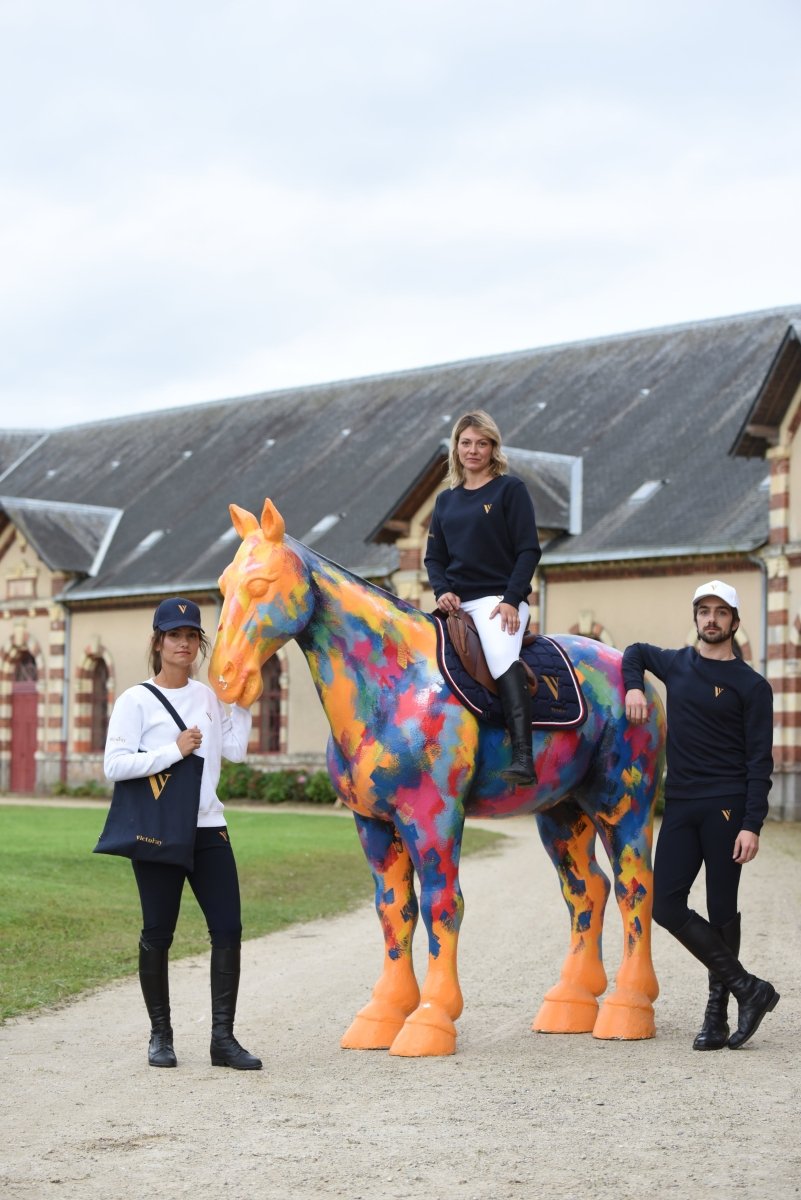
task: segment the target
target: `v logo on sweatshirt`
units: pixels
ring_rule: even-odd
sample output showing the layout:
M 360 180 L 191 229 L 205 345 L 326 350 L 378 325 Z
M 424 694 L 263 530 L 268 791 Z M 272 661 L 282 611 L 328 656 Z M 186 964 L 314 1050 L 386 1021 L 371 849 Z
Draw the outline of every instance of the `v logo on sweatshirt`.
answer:
M 731 810 L 721 810 L 722 814 L 727 821 L 729 821 L 731 816 Z
M 714 690 L 715 694 L 715 698 L 717 698 L 722 694 L 725 689 L 722 687 L 715 686 Z
M 486 504 L 486 502 L 483 506 L 486 514 L 489 514 L 490 510 L 491 510 L 492 504 Z

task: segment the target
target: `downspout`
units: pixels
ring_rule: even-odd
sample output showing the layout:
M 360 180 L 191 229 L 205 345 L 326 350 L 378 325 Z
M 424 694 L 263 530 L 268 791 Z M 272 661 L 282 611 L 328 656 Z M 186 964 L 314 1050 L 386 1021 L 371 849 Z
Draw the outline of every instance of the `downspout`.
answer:
M 761 673 L 767 679 L 768 657 L 768 571 L 766 561 L 760 557 L 749 555 L 747 560 L 759 567 L 762 578 L 761 590 L 762 594 L 761 613 L 761 646 L 762 650 L 761 659 Z
M 540 565 L 538 572 L 539 615 L 539 632 L 544 635 L 546 627 L 546 574 Z
M 62 784 L 67 784 L 67 749 L 69 722 L 70 677 L 71 663 L 71 611 L 65 607 L 63 674 L 62 689 L 61 757 L 60 768 L 60 780 Z

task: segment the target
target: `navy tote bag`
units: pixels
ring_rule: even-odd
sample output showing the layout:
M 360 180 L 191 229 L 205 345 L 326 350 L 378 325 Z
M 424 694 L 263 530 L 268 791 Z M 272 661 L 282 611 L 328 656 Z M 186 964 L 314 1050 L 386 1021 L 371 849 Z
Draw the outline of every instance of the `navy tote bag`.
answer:
M 115 782 L 110 807 L 103 830 L 93 852 L 120 856 L 153 862 L 180 865 L 190 872 L 193 868 L 195 839 L 200 798 L 200 788 L 204 759 L 193 752 L 164 771 L 148 776 Z M 143 683 L 167 709 L 181 730 L 187 729 L 178 713 L 157 688 L 147 683 Z

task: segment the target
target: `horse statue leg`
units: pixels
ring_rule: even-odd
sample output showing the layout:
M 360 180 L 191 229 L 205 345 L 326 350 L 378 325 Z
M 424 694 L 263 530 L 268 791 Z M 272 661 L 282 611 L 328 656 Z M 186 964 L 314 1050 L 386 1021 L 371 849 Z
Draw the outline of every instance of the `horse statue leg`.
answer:
M 409 1014 L 418 1007 L 420 995 L 412 964 L 412 940 L 418 917 L 418 903 L 413 882 L 414 870 L 410 856 L 393 825 L 388 822 L 354 813 L 357 829 L 364 852 L 372 871 L 375 887 L 375 904 L 384 935 L 384 959 L 382 972 L 373 989 L 371 1000 L 357 1014 L 339 1044 L 346 1049 L 386 1049 L 391 1046 Z
M 450 825 L 449 836 L 438 830 L 435 821 L 422 818 L 419 802 L 412 822 L 405 826 L 398 817 L 400 833 L 407 845 L 420 881 L 420 910 L 428 936 L 428 964 L 419 1005 L 409 1016 L 390 1047 L 391 1055 L 410 1057 L 447 1055 L 456 1052 L 456 1020 L 463 1010 L 463 1000 L 457 972 L 457 947 L 464 906 L 458 875 L 464 820 L 463 811 Z M 431 818 L 443 806 L 439 803 L 428 813 Z
M 651 958 L 651 918 L 653 898 L 651 849 L 652 825 L 648 818 L 650 804 L 640 796 L 635 802 L 629 793 L 622 799 L 616 809 L 598 822 L 599 832 L 613 868 L 615 883 L 615 895 L 623 923 L 623 958 L 617 974 L 615 988 L 604 999 L 593 1032 L 596 1038 L 607 1040 L 635 1040 L 655 1037 L 653 1002 L 660 993 Z
M 607 980 L 601 955 L 604 912 L 611 886 L 595 857 L 596 830 L 592 822 L 573 800 L 565 800 L 536 816 L 541 839 L 558 874 L 563 897 L 570 915 L 570 946 L 562 967 L 560 981 L 547 992 L 532 1025 L 534 1031 L 549 1033 L 584 1033 L 594 1031 L 598 1012 L 598 997 L 606 990 Z

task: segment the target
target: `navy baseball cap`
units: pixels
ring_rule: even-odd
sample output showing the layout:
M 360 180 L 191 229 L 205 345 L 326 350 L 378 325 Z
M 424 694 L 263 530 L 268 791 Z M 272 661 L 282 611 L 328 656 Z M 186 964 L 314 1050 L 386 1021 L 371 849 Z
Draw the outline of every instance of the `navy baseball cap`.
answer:
M 184 627 L 195 628 L 202 631 L 199 606 L 192 601 L 181 597 L 165 599 L 160 603 L 155 611 L 153 619 L 153 630 L 167 631 Z

